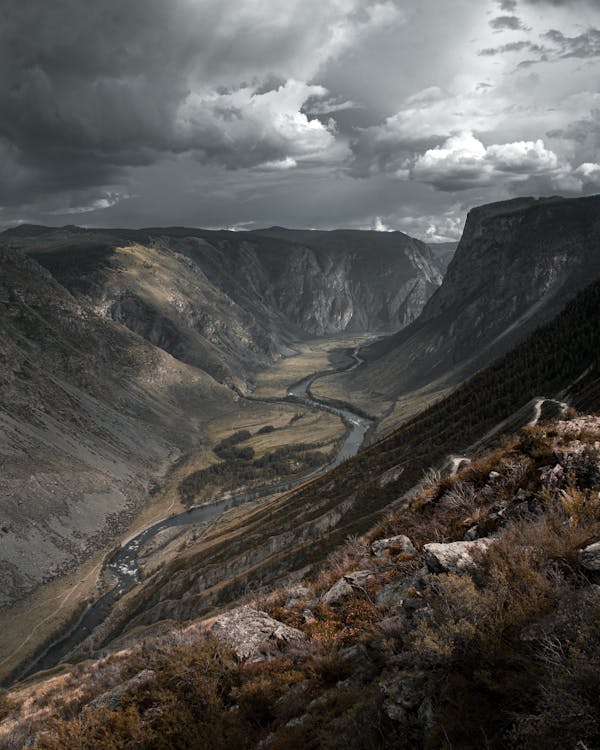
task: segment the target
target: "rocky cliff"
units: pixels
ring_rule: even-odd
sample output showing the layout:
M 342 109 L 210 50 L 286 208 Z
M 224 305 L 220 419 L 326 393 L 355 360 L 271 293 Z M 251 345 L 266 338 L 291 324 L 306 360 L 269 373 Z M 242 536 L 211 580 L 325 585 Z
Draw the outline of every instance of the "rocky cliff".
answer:
M 449 266 L 442 285 L 426 304 L 420 316 L 410 325 L 395 335 L 385 338 L 363 351 L 370 363 L 353 375 L 348 398 L 377 392 L 379 408 L 383 409 L 397 398 L 436 382 L 438 390 L 452 386 L 508 350 L 534 328 L 553 317 L 579 290 L 600 275 L 600 196 L 576 199 L 521 199 L 475 208 L 469 212 L 461 241 Z
M 11 688 L 0 701 L 0 748 L 32 747 L 41 750 L 97 750 L 122 747 L 299 748 L 407 748 L 480 748 L 483 736 L 486 747 L 540 750 L 599 746 L 600 722 L 597 708 L 600 695 L 600 510 L 599 417 L 580 416 L 526 429 L 453 476 L 431 475 L 411 497 L 363 536 L 346 541 L 314 574 L 292 585 L 246 597 L 246 603 L 205 621 L 197 617 L 187 625 L 167 621 L 141 641 L 139 630 L 95 660 L 68 665 Z

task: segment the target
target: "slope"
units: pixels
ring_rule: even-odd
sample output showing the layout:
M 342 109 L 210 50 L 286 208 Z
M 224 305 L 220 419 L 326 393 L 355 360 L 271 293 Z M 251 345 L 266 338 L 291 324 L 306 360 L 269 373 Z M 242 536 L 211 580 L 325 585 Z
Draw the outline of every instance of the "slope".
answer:
M 42 583 L 73 567 L 127 526 L 146 501 L 154 480 L 160 477 L 180 453 L 199 441 L 201 424 L 231 408 L 233 394 L 201 371 L 190 368 L 121 326 L 97 316 L 89 307 L 77 301 L 34 261 L 14 250 L 0 251 L 0 464 L 1 468 L 0 525 L 0 604 L 5 605 L 20 598 Z

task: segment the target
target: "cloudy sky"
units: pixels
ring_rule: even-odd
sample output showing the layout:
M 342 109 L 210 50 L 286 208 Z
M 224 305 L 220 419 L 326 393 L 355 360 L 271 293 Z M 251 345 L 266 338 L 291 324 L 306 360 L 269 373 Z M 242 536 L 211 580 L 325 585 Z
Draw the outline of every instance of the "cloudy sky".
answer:
M 27 222 L 97 226 L 184 225 L 241 228 L 271 225 L 398 229 L 425 239 L 456 239 L 469 206 L 517 195 L 580 195 L 600 192 L 600 0 L 262 0 L 26 0 L 4 0 L 0 34 L 0 225 Z

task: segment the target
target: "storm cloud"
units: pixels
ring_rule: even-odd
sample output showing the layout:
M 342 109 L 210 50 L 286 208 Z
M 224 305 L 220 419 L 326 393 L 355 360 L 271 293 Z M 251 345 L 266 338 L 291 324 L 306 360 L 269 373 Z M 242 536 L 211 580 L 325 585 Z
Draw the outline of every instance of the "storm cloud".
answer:
M 271 223 L 312 226 L 373 226 L 403 229 L 425 237 L 444 238 L 457 234 L 465 208 L 471 203 L 506 197 L 530 189 L 579 193 L 598 189 L 598 57 L 600 53 L 600 8 L 586 0 L 459 0 L 451 4 L 426 0 L 416 5 L 405 0 L 184 0 L 99 0 L 91 5 L 76 0 L 5 0 L 0 35 L 0 226 L 26 220 L 60 224 L 75 220 L 92 225 L 182 224 L 242 227 Z

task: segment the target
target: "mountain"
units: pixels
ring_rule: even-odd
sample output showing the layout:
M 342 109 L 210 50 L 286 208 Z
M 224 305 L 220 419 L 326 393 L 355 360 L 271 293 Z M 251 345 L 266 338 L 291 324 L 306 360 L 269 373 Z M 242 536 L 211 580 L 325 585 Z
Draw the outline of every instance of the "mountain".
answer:
M 563 305 L 600 273 L 600 195 L 586 198 L 517 199 L 475 208 L 469 212 L 462 237 L 439 290 L 432 296 L 417 319 L 397 334 L 384 338 L 361 351 L 368 365 L 356 371 L 345 384 L 347 399 L 374 413 L 392 412 L 387 424 L 391 426 L 405 418 L 411 397 L 420 403 L 429 402 L 505 352 L 536 327 L 555 316 Z M 327 396 L 323 380 L 315 392 Z
M 228 386 L 245 390 L 254 373 L 289 352 L 293 342 L 331 332 L 395 328 L 415 317 L 442 277 L 426 246 L 398 232 L 394 237 L 367 232 L 297 233 L 239 233 L 181 229 L 123 230 L 91 230 L 70 226 L 57 229 L 24 225 L 0 234 L 0 425 L 0 606 L 14 603 L 38 587 L 80 564 L 126 529 L 147 504 L 150 493 L 180 457 L 203 446 L 207 422 L 224 414 L 240 414 L 245 406 Z
M 61 574 L 110 542 L 115 533 L 127 527 L 146 503 L 153 484 L 182 452 L 199 443 L 201 425 L 233 407 L 233 393 L 200 370 L 189 367 L 112 321 L 95 314 L 88 306 L 79 302 L 40 265 L 16 250 L 0 250 L 0 491 L 0 606 L 15 602 L 43 582 Z
M 67 227 L 61 229 L 19 228 L 1 235 L 3 240 L 24 251 L 48 269 L 57 280 L 77 296 L 83 296 L 99 314 L 123 324 L 182 361 L 205 370 L 221 382 L 232 382 L 241 387 L 246 376 L 289 350 L 289 344 L 300 339 L 342 332 L 398 330 L 412 321 L 441 282 L 442 274 L 427 246 L 403 234 L 352 231 L 310 232 L 274 228 L 257 232 L 208 231 L 182 228 L 158 228 L 142 230 L 89 230 Z

